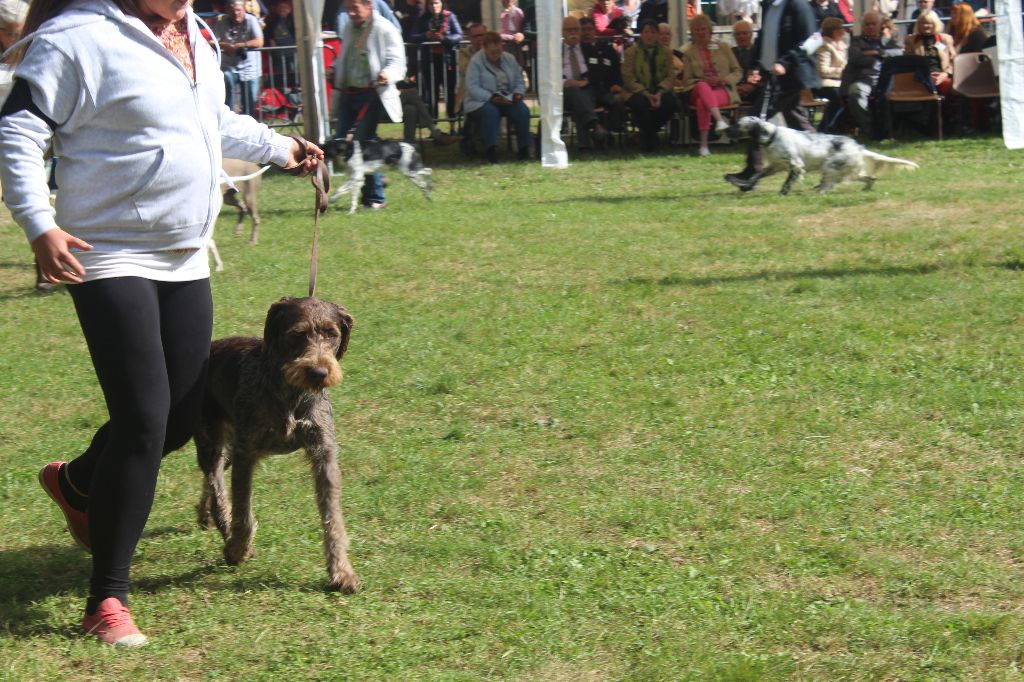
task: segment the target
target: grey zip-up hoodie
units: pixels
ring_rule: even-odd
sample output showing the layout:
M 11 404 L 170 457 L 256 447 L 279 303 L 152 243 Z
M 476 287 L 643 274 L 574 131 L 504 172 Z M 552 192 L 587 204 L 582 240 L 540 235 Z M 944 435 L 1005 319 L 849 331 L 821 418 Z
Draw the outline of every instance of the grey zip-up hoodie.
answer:
M 56 226 L 92 244 L 97 252 L 142 252 L 202 247 L 222 204 L 219 183 L 222 155 L 260 163 L 288 164 L 292 141 L 250 118 L 234 114 L 224 104 L 224 85 L 216 53 L 200 36 L 195 16 L 189 9 L 188 20 L 196 78 L 194 84 L 183 67 L 140 20 L 126 15 L 108 0 L 75 0 L 65 12 L 40 26 L 14 75 L 28 83 L 34 105 L 55 127 L 27 109 L 0 117 L 0 170 L 4 201 L 30 241 Z M 59 162 L 57 168 L 58 196 L 54 215 L 43 171 L 43 154 L 51 142 Z

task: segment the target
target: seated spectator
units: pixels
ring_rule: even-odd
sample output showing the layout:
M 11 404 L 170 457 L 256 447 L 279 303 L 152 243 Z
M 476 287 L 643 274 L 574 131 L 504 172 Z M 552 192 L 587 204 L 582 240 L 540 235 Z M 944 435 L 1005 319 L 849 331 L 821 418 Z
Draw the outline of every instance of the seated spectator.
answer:
M 943 32 L 943 23 L 934 11 L 920 13 L 914 25 L 914 31 L 907 39 L 904 52 L 909 55 L 926 56 L 930 62 L 931 77 L 938 93 L 945 96 L 951 91 L 952 59 L 955 52 L 952 38 Z
M 721 115 L 719 107 L 740 102 L 736 87 L 742 76 L 742 70 L 731 49 L 727 46 L 712 40 L 712 24 L 706 15 L 701 14 L 694 17 L 689 23 L 691 42 L 683 51 L 683 92 L 689 93 L 690 104 L 696 113 L 700 144 L 699 156 L 709 156 L 709 131 L 713 120 L 717 132 L 723 132 L 728 126 Z
M 829 132 L 835 119 L 841 108 L 840 88 L 842 75 L 848 60 L 848 48 L 846 42 L 846 32 L 842 20 L 837 17 L 828 17 L 820 24 L 823 43 L 816 53 L 817 68 L 821 79 L 821 87 L 814 90 L 814 95 L 828 101 L 819 129 L 823 132 Z
M 236 86 L 240 88 L 241 98 L 240 106 L 242 113 L 255 117 L 261 76 L 261 54 L 255 50 L 264 44 L 263 33 L 257 18 L 246 11 L 246 0 L 232 0 L 229 13 L 221 16 L 214 26 L 214 32 L 221 50 L 221 67 L 225 84 L 225 103 L 230 109 L 234 108 L 234 91 Z
M 848 111 L 862 136 L 872 136 L 872 116 L 869 106 L 870 96 L 877 83 L 882 63 L 884 59 L 902 54 L 902 49 L 893 38 L 884 39 L 881 34 L 881 16 L 874 12 L 867 12 L 862 17 L 860 35 L 853 37 L 849 47 L 847 64 L 842 75 L 840 89 L 846 99 Z
M 591 15 L 597 34 L 603 36 L 613 36 L 623 34 L 625 27 L 625 19 L 622 9 L 617 6 L 613 0 L 598 0 L 592 9 Z
M 472 22 L 467 25 L 465 34 L 468 44 L 460 47 L 457 58 L 457 86 L 455 102 L 455 110 L 457 114 L 463 112 L 463 104 L 466 92 L 466 74 L 470 60 L 482 47 L 483 39 L 487 32 L 487 26 L 481 23 Z
M 453 144 L 461 140 L 460 136 L 443 133 L 437 126 L 435 120 L 431 115 L 417 89 L 415 74 L 407 74 L 407 79 L 396 84 L 399 92 L 403 115 L 403 140 L 411 144 L 415 144 L 417 129 L 426 128 L 430 131 L 430 137 L 435 145 L 442 146 Z
M 597 105 L 596 88 L 591 86 L 588 79 L 588 64 L 580 45 L 581 35 L 579 20 L 569 15 L 563 21 L 563 46 L 562 50 L 563 78 L 563 105 L 565 113 L 571 117 L 576 127 L 578 139 L 577 147 L 580 154 L 584 156 L 592 149 L 595 142 L 602 144 L 607 136 L 607 131 L 601 124 L 595 111 Z
M 621 133 L 624 129 L 625 111 L 622 83 L 621 60 L 619 53 L 612 45 L 597 42 L 596 30 L 593 20 L 588 17 L 579 18 L 581 33 L 581 48 L 587 60 L 588 81 L 595 90 L 597 105 L 607 110 L 607 125 L 610 130 Z
M 981 25 L 969 3 L 959 2 L 952 6 L 949 27 L 956 54 L 976 53 L 982 51 L 988 39 L 988 35 Z
M 754 46 L 754 26 L 749 20 L 739 20 L 732 25 L 735 45 L 731 48 L 742 70 L 742 76 L 736 88 L 741 102 L 750 103 L 753 99 L 761 77 L 757 64 L 757 56 Z
M 529 159 L 532 140 L 529 121 L 530 115 L 524 102 L 525 84 L 522 70 L 513 56 L 504 51 L 501 36 L 496 32 L 487 32 L 482 41 L 482 47 L 471 59 L 467 69 L 467 89 L 464 105 L 466 116 L 478 125 L 485 149 L 485 157 L 491 163 L 498 163 L 497 144 L 501 117 L 506 117 L 514 128 L 518 146 L 518 158 L 522 160 Z
M 449 118 L 454 117 L 455 111 L 456 69 L 459 44 L 463 38 L 462 29 L 455 14 L 445 8 L 444 0 L 428 0 L 426 14 L 422 16 L 411 34 L 412 43 L 431 43 L 426 50 L 430 56 L 430 71 L 423 76 L 429 80 L 421 90 L 428 108 L 439 113 L 439 92 L 445 92 L 446 113 Z
M 671 47 L 672 39 L 672 34 L 671 27 L 666 23 L 658 25 L 659 35 L 659 44 L 672 53 L 673 91 L 677 93 L 683 93 L 683 53 Z
M 626 106 L 631 110 L 634 123 L 640 131 L 642 151 L 655 152 L 659 145 L 657 131 L 679 111 L 678 103 L 672 91 L 674 78 L 672 69 L 671 52 L 660 45 L 657 23 L 645 19 L 640 26 L 640 40 L 625 51 L 622 63 L 623 88 L 626 96 Z

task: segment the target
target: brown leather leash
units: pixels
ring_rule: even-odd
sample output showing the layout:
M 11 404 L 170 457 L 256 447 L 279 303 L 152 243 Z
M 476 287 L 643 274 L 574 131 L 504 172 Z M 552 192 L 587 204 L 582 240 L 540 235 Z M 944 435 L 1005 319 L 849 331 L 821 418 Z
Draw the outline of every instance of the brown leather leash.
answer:
M 315 189 L 314 223 L 310 264 L 308 293 L 309 297 L 313 297 L 315 293 L 318 263 L 318 237 L 319 217 L 327 210 L 330 187 L 330 177 L 327 164 L 322 160 L 317 163 L 316 169 L 311 175 L 311 182 Z M 299 134 L 290 136 L 297 141 L 303 150 L 306 150 L 309 157 L 307 141 Z M 302 172 L 301 165 L 292 173 L 297 175 Z

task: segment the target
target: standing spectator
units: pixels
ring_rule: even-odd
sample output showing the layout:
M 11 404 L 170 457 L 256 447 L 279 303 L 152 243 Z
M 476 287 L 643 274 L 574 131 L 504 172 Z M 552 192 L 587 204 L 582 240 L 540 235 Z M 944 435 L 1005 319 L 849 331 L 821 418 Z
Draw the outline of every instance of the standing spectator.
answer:
M 597 104 L 596 89 L 589 84 L 587 62 L 580 45 L 581 35 L 579 22 L 574 16 L 564 18 L 562 31 L 563 39 L 562 59 L 563 85 L 563 102 L 564 110 L 573 120 L 577 128 L 579 154 L 583 157 L 592 149 L 594 142 L 603 143 L 607 136 L 607 132 L 598 120 L 595 108 Z
M 399 29 L 374 10 L 373 0 L 345 0 L 345 8 L 349 19 L 341 36 L 342 48 L 329 73 L 334 86 L 332 113 L 336 123 L 335 137 L 345 137 L 351 130 L 354 140 L 362 142 L 375 138 L 378 122 L 386 116 L 395 123 L 402 122 L 402 104 L 396 85 L 406 74 L 406 64 L 404 46 Z M 380 173 L 373 173 L 369 182 L 364 183 L 362 191 L 362 204 L 374 210 L 386 208 L 383 181 Z
M 825 19 L 830 17 L 842 19 L 842 15 L 835 0 L 811 0 L 810 4 L 815 16 L 816 25 L 820 26 Z
M 489 163 L 498 163 L 497 142 L 501 117 L 507 118 L 514 128 L 518 146 L 518 159 L 529 160 L 532 143 L 529 121 L 529 112 L 523 100 L 525 95 L 525 83 L 522 70 L 513 56 L 504 51 L 501 36 L 496 32 L 489 32 L 484 35 L 481 49 L 472 58 L 467 69 L 467 90 L 464 107 L 467 116 L 478 127 L 485 149 L 485 157 Z
M 203 40 L 189 3 L 147 3 L 145 13 L 102 0 L 84 0 L 71 6 L 59 1 L 36 0 L 24 27 L 34 37 L 17 63 L 15 84 L 0 114 L 0 162 L 5 200 L 29 241 L 47 281 L 67 283 L 109 414 L 83 453 L 71 462 L 55 461 L 42 468 L 39 481 L 65 517 L 73 539 L 93 555 L 82 630 L 106 644 L 135 647 L 147 643 L 127 608 L 132 557 L 151 511 L 162 457 L 186 444 L 193 434 L 202 407 L 213 322 L 207 245 L 222 200 L 218 184 L 222 154 L 257 163 L 270 162 L 305 173 L 314 168 L 323 154 L 314 144 L 304 146 L 224 107 L 221 79 L 195 76 L 217 72 L 217 53 Z M 60 189 L 55 209 L 50 208 L 42 158 L 49 145 L 61 150 Z
M 841 108 L 840 86 L 843 72 L 848 60 L 848 48 L 846 42 L 846 32 L 842 20 L 837 17 L 827 17 L 821 24 L 823 43 L 816 53 L 816 58 L 819 75 L 821 79 L 821 87 L 814 91 L 816 96 L 828 101 L 819 129 L 823 132 L 830 132 L 835 119 Z
M 259 90 L 261 75 L 261 54 L 255 50 L 264 44 L 263 33 L 257 18 L 246 11 L 246 0 L 231 0 L 228 14 L 221 17 L 215 25 L 214 32 L 218 40 L 221 51 L 221 69 L 223 73 L 226 94 L 225 103 L 229 108 L 234 109 L 234 90 L 236 86 L 241 90 L 241 112 L 251 116 L 254 115 L 259 96 Z
M 616 5 L 622 12 L 623 22 L 623 33 L 627 35 L 631 35 L 635 34 L 641 8 L 641 0 L 617 0 Z
M 690 103 L 696 112 L 699 135 L 699 156 L 706 156 L 710 154 L 708 143 L 710 127 L 713 120 L 717 132 L 722 133 L 728 126 L 721 115 L 719 107 L 740 102 L 736 86 L 742 76 L 742 70 L 730 48 L 712 39 L 712 24 L 706 15 L 701 14 L 690 20 L 691 43 L 683 50 L 683 91 L 689 93 Z
M 820 87 L 816 65 L 811 58 L 818 46 L 812 39 L 817 29 L 812 11 L 807 0 L 762 0 L 762 28 L 756 43 L 759 68 L 771 75 L 763 80 L 752 106 L 754 113 L 769 119 L 778 113 L 782 114 L 789 128 L 814 132 L 801 101 L 803 89 Z M 748 145 L 746 165 L 742 172 L 726 174 L 725 179 L 743 191 L 750 191 L 755 187 L 763 173 L 762 149 L 758 140 L 752 138 Z
M 904 49 L 906 54 L 928 57 L 930 64 L 931 79 L 940 95 L 946 96 L 950 93 L 952 84 L 952 61 L 955 51 L 952 38 L 943 32 L 943 25 L 938 15 L 932 10 L 919 15 L 914 25 L 914 31 L 907 39 Z
M 656 25 L 669 22 L 668 16 L 669 10 L 667 0 L 643 0 L 638 18 L 638 27 L 647 21 L 653 21 Z
M 614 36 L 622 34 L 625 27 L 625 21 L 622 9 L 617 6 L 613 0 L 598 0 L 593 7 L 591 11 L 591 17 L 594 23 L 597 34 L 603 36 Z
M 862 16 L 860 35 L 854 36 L 851 40 L 848 52 L 848 60 L 842 75 L 840 89 L 846 98 L 847 108 L 862 137 L 870 137 L 872 132 L 872 115 L 869 106 L 871 94 L 877 84 L 883 61 L 887 58 L 902 54 L 902 49 L 894 39 L 883 37 L 881 33 L 882 20 L 877 12 L 868 12 Z
M 272 51 L 269 56 L 269 62 L 271 73 L 271 83 L 278 86 L 284 84 L 280 81 L 292 82 L 291 77 L 295 73 L 296 57 L 296 36 L 292 0 L 278 0 L 272 4 L 272 11 L 266 22 L 265 29 L 265 38 L 269 46 L 289 49 Z M 282 79 L 274 78 L 278 71 L 281 75 Z
M 717 0 L 716 6 L 718 19 L 720 23 L 735 25 L 739 21 L 749 21 L 752 25 L 757 15 L 759 7 L 757 0 Z
M 521 31 L 524 18 L 523 10 L 517 6 L 516 0 L 502 0 L 502 10 L 499 17 L 499 32 L 502 38 L 508 45 L 511 52 L 515 53 L 524 41 L 526 36 Z
M 634 122 L 640 131 L 642 151 L 654 153 L 659 147 L 658 130 L 679 111 L 678 101 L 673 93 L 674 77 L 671 51 L 660 45 L 658 25 L 653 21 L 643 20 L 640 26 L 640 40 L 625 51 L 622 64 L 622 75 L 627 107 L 631 110 Z
M 610 44 L 597 42 L 596 31 L 593 20 L 588 17 L 579 18 L 581 33 L 581 49 L 587 60 L 588 83 L 595 89 L 595 94 L 598 105 L 606 108 L 608 128 L 615 132 L 624 132 L 625 110 L 623 98 L 621 59 L 618 51 Z
M 383 18 L 401 31 L 403 28 L 398 18 L 391 7 L 386 0 L 372 0 L 372 9 L 378 13 Z M 350 18 L 345 8 L 347 6 L 342 1 L 340 10 L 336 20 L 336 32 L 339 37 L 344 33 L 345 28 L 349 22 Z M 422 0 L 418 0 L 422 8 Z
M 760 74 L 757 68 L 757 55 L 753 47 L 754 33 L 753 24 L 747 20 L 739 20 L 733 24 L 733 35 L 735 44 L 732 50 L 742 70 L 742 75 L 737 87 L 737 92 L 742 102 L 748 103 L 752 100 L 760 81 Z
M 463 38 L 462 29 L 455 14 L 444 8 L 444 0 L 428 0 L 427 11 L 413 31 L 411 38 L 413 43 L 432 43 L 429 47 L 431 69 L 427 77 L 426 89 L 422 90 L 427 107 L 439 114 L 439 92 L 445 92 L 446 113 L 449 118 L 455 115 L 456 70 L 458 47 Z

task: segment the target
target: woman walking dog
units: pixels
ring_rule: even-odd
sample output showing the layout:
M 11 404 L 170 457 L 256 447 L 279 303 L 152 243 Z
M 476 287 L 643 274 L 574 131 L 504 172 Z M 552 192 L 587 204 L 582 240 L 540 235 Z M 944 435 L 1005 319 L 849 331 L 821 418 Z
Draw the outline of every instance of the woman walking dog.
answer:
M 110 416 L 82 455 L 70 462 L 53 462 L 41 470 L 40 483 L 65 515 L 72 537 L 92 555 L 92 571 L 82 628 L 104 642 L 136 647 L 146 642 L 127 609 L 130 561 L 151 509 L 161 457 L 185 444 L 192 435 L 202 399 L 212 330 L 212 307 L 206 244 L 221 203 L 218 180 L 222 155 L 260 163 L 271 162 L 304 175 L 324 156 L 319 148 L 277 134 L 248 117 L 234 114 L 224 106 L 224 85 L 215 51 L 201 36 L 189 0 L 34 0 L 25 24 L 26 36 L 15 55 L 15 83 L 0 113 L 0 172 L 9 209 L 25 232 L 46 280 L 68 285 Z M 55 211 L 50 207 L 42 154 L 52 144 L 61 161 L 57 170 L 60 188 Z

